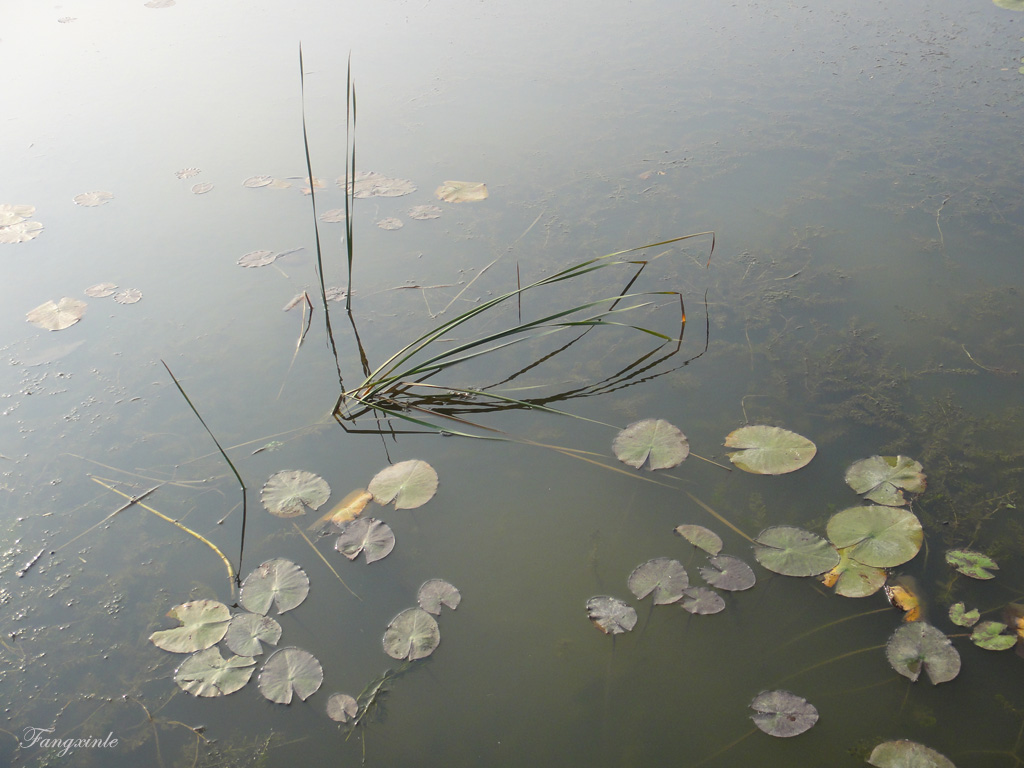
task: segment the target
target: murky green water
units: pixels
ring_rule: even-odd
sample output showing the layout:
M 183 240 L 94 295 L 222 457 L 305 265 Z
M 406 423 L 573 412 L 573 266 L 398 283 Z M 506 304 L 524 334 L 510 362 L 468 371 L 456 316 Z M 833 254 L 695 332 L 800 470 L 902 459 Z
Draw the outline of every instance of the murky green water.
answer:
M 31 242 L 3 245 L 0 482 L 0 690 L 6 706 L 0 753 L 15 765 L 580 765 L 861 765 L 875 743 L 905 737 L 932 746 L 961 766 L 1015 766 L 1024 711 L 1017 655 L 978 649 L 945 615 L 958 599 L 999 620 L 1004 605 L 1024 599 L 1021 403 L 1022 110 L 1024 17 L 984 1 L 930 4 L 832 3 L 826 8 L 756 3 L 312 3 L 179 3 L 168 8 L 107 3 L 0 9 L 0 99 L 5 104 L 0 203 L 33 205 L 44 230 Z M 614 428 L 539 412 L 480 413 L 477 421 L 539 443 L 581 450 L 604 467 L 535 445 L 448 437 L 346 433 L 330 416 L 339 385 L 319 306 L 299 354 L 300 311 L 280 308 L 317 282 L 300 119 L 298 41 L 306 59 L 306 109 L 319 212 L 343 206 L 345 65 L 351 50 L 358 99 L 357 166 L 416 182 L 412 196 L 356 201 L 353 324 L 373 366 L 422 331 L 494 295 L 583 259 L 696 231 L 717 233 L 709 268 L 707 238 L 659 249 L 633 290 L 680 290 L 689 320 L 679 351 L 624 329 L 600 328 L 553 356 L 570 335 L 509 348 L 438 377 L 436 384 L 477 387 L 509 378 L 505 391 L 552 397 L 551 406 L 616 426 L 655 416 L 680 426 L 696 454 L 724 462 L 723 437 L 744 422 L 782 425 L 816 441 L 818 456 L 795 474 L 762 478 L 691 459 L 662 474 L 623 472 L 610 451 Z M 931 623 L 952 636 L 964 666 L 952 683 L 910 682 L 890 669 L 883 647 L 902 619 L 880 593 L 857 601 L 831 595 L 816 580 L 779 577 L 754 564 L 758 585 L 726 597 L 727 611 L 705 618 L 632 598 L 625 581 L 635 566 L 659 555 L 680 559 L 696 584 L 703 558 L 671 531 L 684 522 L 716 529 L 729 553 L 754 562 L 746 536 L 780 523 L 822 532 L 831 514 L 858 501 L 842 479 L 851 462 L 877 453 L 910 455 L 923 463 L 930 487 L 913 505 L 925 528 L 925 548 L 897 572 L 918 578 Z M 308 649 L 324 664 L 324 686 L 305 703 L 269 704 L 254 683 L 226 698 L 198 699 L 178 690 L 171 677 L 180 660 L 147 642 L 174 605 L 195 598 L 236 601 L 224 565 L 209 547 L 136 505 L 106 519 L 125 502 L 93 478 L 135 493 L 159 486 L 145 502 L 207 538 L 237 567 L 242 519 L 236 482 L 159 361 L 168 363 L 250 487 L 242 575 L 273 556 L 299 562 L 313 583 L 307 603 L 281 617 L 285 644 Z M 357 600 L 286 521 L 265 513 L 257 493 L 272 472 L 303 468 L 327 479 L 337 500 L 394 460 L 427 459 L 441 476 L 438 495 L 418 511 L 371 508 L 397 535 L 394 554 L 367 567 L 317 543 Z M 428 578 L 444 578 L 462 589 L 463 605 L 440 617 L 441 647 L 392 682 L 381 715 L 350 737 L 324 714 L 331 692 L 357 693 L 396 663 L 380 649 L 384 629 Z M 816 705 L 820 722 L 793 740 L 753 731 L 748 704 L 758 692 L 787 688 Z M 618 291 L 629 276 L 605 273 L 523 297 L 524 319 Z M 488 201 L 443 206 L 441 219 L 416 222 L 405 215 L 447 178 L 487 182 Z M 612 641 L 586 619 L 588 597 L 613 594 L 638 608 L 637 629 Z M 53 333 L 24 322 L 29 309 L 66 295 L 88 302 L 81 322 Z M 943 559 L 950 547 L 978 548 L 1001 566 L 990 583 L 955 577 Z M 341 303 L 331 308 L 344 383 L 359 381 L 359 349 Z M 117 737 L 118 745 L 62 751 L 24 744 L 33 727 L 60 739 Z M 328 287 L 345 284 L 340 224 L 323 224 Z M 135 305 L 84 297 L 85 288 L 107 280 L 144 293 Z M 670 335 L 678 331 L 678 305 L 668 296 L 638 320 Z M 243 253 L 303 249 L 257 270 L 236 266 Z M 242 187 L 246 177 L 263 174 L 292 182 L 288 189 Z M 90 209 L 71 200 L 94 189 L 113 192 L 110 203 Z M 515 307 L 474 327 L 481 333 L 516 320 Z M 391 215 L 406 220 L 397 232 L 375 226 Z M 701 509 L 693 495 L 731 522 L 733 530 Z

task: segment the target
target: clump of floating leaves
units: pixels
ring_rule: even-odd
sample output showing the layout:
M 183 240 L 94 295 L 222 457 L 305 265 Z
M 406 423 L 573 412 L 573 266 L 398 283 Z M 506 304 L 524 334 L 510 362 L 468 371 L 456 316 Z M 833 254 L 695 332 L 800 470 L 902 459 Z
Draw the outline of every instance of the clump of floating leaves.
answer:
M 26 242 L 35 238 L 44 227 L 40 222 L 28 220 L 35 214 L 35 207 L 30 205 L 0 204 L 0 242 L 9 244 Z

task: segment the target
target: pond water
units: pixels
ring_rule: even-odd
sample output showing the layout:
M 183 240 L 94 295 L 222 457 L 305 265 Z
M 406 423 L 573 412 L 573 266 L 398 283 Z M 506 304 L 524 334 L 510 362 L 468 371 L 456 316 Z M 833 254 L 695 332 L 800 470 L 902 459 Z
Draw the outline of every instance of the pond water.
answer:
M 1024 759 L 1021 657 L 979 648 L 946 615 L 957 600 L 993 621 L 1024 594 L 1022 332 L 1024 16 L 984 0 L 907 4 L 838 0 L 825 7 L 795 3 L 367 2 L 72 2 L 6 4 L 0 13 L 4 116 L 0 204 L 32 206 L 43 229 L 29 242 L 0 243 L 1 422 L 0 689 L 5 706 L 0 745 L 4 764 L 97 766 L 388 765 L 862 765 L 876 743 L 900 738 L 924 743 L 962 766 L 1012 766 Z M 568 329 L 488 353 L 431 377 L 439 387 L 482 389 L 572 414 L 456 400 L 468 424 L 410 411 L 466 438 L 365 415 L 352 424 L 332 418 L 342 375 L 347 390 L 417 336 L 508 291 L 603 254 L 712 230 L 698 237 L 629 254 L 650 261 L 629 292 L 678 291 L 688 317 L 681 345 L 623 326 Z M 927 621 L 951 637 L 963 667 L 950 683 L 911 682 L 890 667 L 884 647 L 904 617 L 880 592 L 857 600 L 834 595 L 816 579 L 779 576 L 755 563 L 749 539 L 773 524 L 824 532 L 831 515 L 860 502 L 842 478 L 852 462 L 880 453 L 921 461 L 929 487 L 912 502 L 925 534 L 921 552 L 891 575 L 915 578 Z M 148 636 L 177 623 L 165 614 L 187 600 L 238 601 L 233 579 L 214 546 L 242 577 L 271 557 L 297 562 L 312 582 L 307 601 L 279 618 L 283 640 L 319 658 L 325 683 L 309 700 L 274 705 L 251 683 L 227 697 L 197 698 L 178 689 L 173 673 L 185 657 L 155 648 Z M 277 470 L 307 469 L 331 484 L 330 506 L 393 462 L 427 460 L 441 478 L 436 496 L 421 508 L 367 507 L 395 531 L 396 549 L 379 563 L 347 562 L 326 538 L 301 537 L 317 512 L 292 521 L 267 514 L 258 491 Z M 330 301 L 336 359 L 326 331 L 303 143 L 298 43 L 304 54 L 305 114 L 318 215 L 344 206 L 346 69 L 350 55 L 356 95 L 356 168 L 414 182 L 411 195 L 355 200 L 352 312 Z M 707 526 L 756 571 L 754 588 L 724 595 L 726 611 L 708 617 L 634 598 L 626 584 L 634 567 L 658 556 L 680 560 L 697 586 L 705 556 L 672 531 L 682 523 Z M 439 338 L 436 350 L 620 293 L 636 269 L 626 264 L 529 291 Z M 384 629 L 432 577 L 460 588 L 462 605 L 438 617 L 442 642 L 431 656 L 405 667 L 382 652 Z M 762 477 L 730 468 L 724 437 L 744 424 L 780 425 L 816 442 L 814 461 L 792 474 Z M 671 470 L 631 470 L 611 453 L 616 430 L 642 418 L 664 418 L 685 432 L 694 455 Z M 753 728 L 749 704 L 760 691 L 788 689 L 817 707 L 819 722 L 797 738 L 774 738 Z M 326 717 L 330 693 L 358 694 L 390 670 L 400 673 L 354 731 Z M 634 631 L 608 637 L 589 622 L 585 604 L 597 594 L 621 598 L 639 612 Z M 679 336 L 679 296 L 665 292 L 613 320 Z M 325 287 L 346 286 L 344 223 L 320 222 Z M 32 308 L 65 296 L 87 304 L 80 322 L 55 332 L 25 322 Z M 944 563 L 954 547 L 986 552 L 1000 564 L 991 582 L 966 579 Z M 433 191 L 452 178 L 487 183 L 487 200 L 443 203 Z M 247 484 L 245 531 L 238 481 L 160 361 L 168 366 Z M 102 281 L 142 292 L 134 304 L 84 294 Z M 266 267 L 240 268 L 238 259 L 259 249 L 284 254 Z M 29 737 L 107 740 L 107 746 L 47 746 Z M 411 219 L 413 205 L 440 205 L 439 219 Z M 308 333 L 303 305 L 281 309 L 305 290 L 312 299 Z M 97 190 L 114 196 L 97 207 L 73 199 Z M 278 182 L 251 189 L 242 182 L 265 174 Z

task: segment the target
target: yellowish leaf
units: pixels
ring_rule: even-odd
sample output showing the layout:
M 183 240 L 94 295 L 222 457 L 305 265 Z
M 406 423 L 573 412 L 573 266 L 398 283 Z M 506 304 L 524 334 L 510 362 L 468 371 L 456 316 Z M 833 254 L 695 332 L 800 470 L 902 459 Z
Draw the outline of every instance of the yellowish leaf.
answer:
M 358 489 L 349 493 L 334 507 L 308 528 L 310 531 L 318 529 L 330 524 L 340 527 L 346 523 L 350 522 L 360 515 L 373 496 L 364 489 Z

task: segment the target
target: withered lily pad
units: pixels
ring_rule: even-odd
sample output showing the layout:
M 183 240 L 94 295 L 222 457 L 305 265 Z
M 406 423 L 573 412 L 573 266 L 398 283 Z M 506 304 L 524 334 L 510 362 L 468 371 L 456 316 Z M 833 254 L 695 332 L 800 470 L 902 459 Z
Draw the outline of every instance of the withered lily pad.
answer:
M 704 615 L 715 614 L 725 609 L 725 601 L 719 594 L 705 587 L 691 587 L 684 590 L 684 596 L 681 602 L 681 607 L 691 614 Z
M 417 205 L 408 210 L 408 214 L 411 219 L 420 220 L 427 220 L 439 218 L 442 214 L 442 209 L 434 205 Z
M 27 242 L 35 238 L 42 231 L 43 226 L 40 222 L 34 221 L 23 221 L 4 226 L 0 226 L 0 243 L 5 243 L 9 244 Z
M 439 628 L 435 619 L 421 608 L 409 608 L 397 615 L 390 623 L 383 637 L 383 646 L 386 653 L 393 658 L 415 660 L 429 656 L 438 647 L 440 640 Z
M 865 565 L 883 568 L 891 568 L 907 562 L 917 554 L 923 541 L 923 532 L 919 519 L 906 509 L 875 505 L 848 508 L 832 516 L 827 525 L 827 533 L 830 540 L 839 549 L 849 548 L 849 557 Z
M 866 597 L 873 594 L 884 586 L 888 573 L 883 569 L 865 565 L 850 558 L 847 549 L 839 550 L 840 559 L 839 563 L 821 578 L 826 587 L 834 588 L 837 595 L 852 598 Z
M 265 175 L 251 176 L 242 182 L 243 186 L 250 188 L 258 188 L 268 186 L 274 181 L 273 177 Z
M 405 225 L 400 219 L 393 217 L 388 217 L 377 222 L 378 227 L 385 230 L 396 230 L 401 228 Z
M 306 508 L 317 509 L 326 502 L 330 495 L 330 488 L 325 480 L 311 472 L 299 470 L 282 470 L 271 476 L 261 490 L 261 500 L 265 508 L 272 514 L 279 517 L 288 518 L 305 514 Z
M 485 183 L 458 181 L 446 181 L 435 190 L 435 195 L 444 202 L 457 203 L 485 200 L 488 196 L 488 191 Z
M 275 252 L 267 250 L 257 250 L 245 254 L 236 261 L 237 265 L 246 268 L 255 268 L 270 265 L 278 258 Z
M 422 584 L 417 595 L 418 605 L 429 613 L 436 615 L 441 614 L 441 606 L 445 606 L 455 611 L 461 601 L 461 594 L 458 589 L 451 584 L 441 579 L 431 579 Z
M 960 671 L 961 659 L 959 654 L 945 634 L 921 620 L 903 625 L 896 630 L 888 642 L 886 652 L 889 662 L 896 671 L 913 681 L 917 681 L 922 671 L 926 672 L 933 685 L 953 680 Z
M 346 525 L 335 543 L 335 549 L 350 560 L 354 560 L 362 551 L 368 564 L 384 558 L 392 551 L 395 545 L 395 537 L 391 528 L 381 521 L 371 517 L 372 518 L 360 518 Z
M 92 298 L 105 298 L 113 295 L 117 289 L 118 285 L 108 282 L 102 282 L 89 287 L 85 290 L 85 294 Z
M 121 291 L 114 295 L 114 301 L 120 304 L 134 304 L 141 300 L 143 296 L 142 292 L 138 289 L 131 288 Z
M 687 524 L 678 526 L 673 531 L 684 538 L 693 545 L 701 549 L 711 555 L 717 555 L 721 551 L 723 544 L 721 538 L 712 531 L 700 525 Z
M 754 557 L 766 569 L 783 575 L 800 577 L 815 576 L 830 570 L 839 564 L 840 556 L 835 547 L 818 535 L 799 528 L 788 526 L 777 526 L 763 530 L 755 540 Z
M 377 473 L 368 486 L 368 490 L 378 504 L 385 505 L 394 500 L 396 509 L 412 509 L 423 505 L 434 496 L 438 483 L 437 473 L 429 464 L 421 460 L 406 460 L 388 467 Z
M 201 172 L 200 169 L 193 167 L 188 167 L 175 172 L 175 176 L 180 179 L 187 179 L 193 177 L 197 175 Z
M 180 689 L 199 697 L 217 697 L 227 695 L 239 690 L 247 684 L 255 668 L 255 659 L 248 657 L 233 656 L 227 659 L 223 658 L 218 648 L 211 647 L 195 653 L 183 662 L 175 672 L 174 678 Z
M 94 191 L 77 195 L 72 199 L 76 204 L 86 207 L 97 207 L 105 204 L 115 197 L 112 193 L 104 191 Z
M 207 182 L 199 183 L 194 185 L 190 188 L 192 193 L 197 195 L 206 194 L 214 189 L 214 184 Z
M 596 596 L 589 599 L 587 603 L 588 616 L 597 628 L 606 634 L 618 634 L 631 631 L 637 622 L 637 614 L 633 608 L 619 599 L 607 596 Z
M 320 215 L 320 220 L 326 223 L 341 223 L 345 221 L 345 208 L 338 208 L 326 211 Z
M 334 693 L 329 698 L 326 707 L 326 711 L 329 718 L 337 722 L 345 723 L 356 716 L 358 712 L 358 704 L 355 698 L 350 695 L 342 693 Z
M 1014 647 L 1017 641 L 1017 634 L 1002 634 L 1009 627 L 1001 622 L 985 621 L 975 627 L 971 635 L 971 641 L 977 646 L 987 650 L 1007 650 Z
M 283 704 L 290 704 L 293 694 L 304 701 L 319 689 L 323 681 L 323 671 L 320 663 L 310 652 L 294 647 L 286 647 L 277 651 L 268 658 L 261 671 L 258 680 L 260 690 L 264 697 L 273 702 Z
M 84 314 L 87 304 L 76 299 L 65 297 L 55 303 L 51 300 L 44 303 L 27 313 L 26 317 L 29 322 L 36 326 L 47 330 L 56 331 L 63 330 L 70 327 L 79 321 Z
M 963 627 L 970 627 L 975 625 L 980 619 L 980 613 L 978 609 L 967 610 L 963 602 L 958 602 L 950 607 L 949 612 L 949 618 L 955 625 Z
M 328 525 L 332 525 L 339 529 L 355 519 L 362 513 L 366 506 L 373 497 L 366 489 L 358 489 L 348 494 L 330 510 L 309 527 L 308 530 L 320 530 Z
M 727 555 L 709 556 L 709 565 L 700 567 L 700 574 L 709 585 L 727 591 L 742 591 L 753 587 L 756 582 L 756 577 L 752 569 L 740 559 Z
M 30 205 L 0 204 L 0 226 L 7 226 L 19 223 L 33 216 L 35 212 L 35 207 Z
M 683 566 L 676 560 L 662 557 L 653 559 L 637 567 L 629 576 L 628 585 L 631 592 L 640 600 L 652 594 L 654 605 L 669 604 L 678 601 L 683 595 L 689 584 L 688 576 Z
M 956 768 L 953 762 L 941 754 L 921 744 L 906 740 L 899 740 L 880 743 L 873 750 L 868 759 L 869 764 L 878 768 Z
M 689 454 L 689 445 L 685 436 L 677 427 L 662 419 L 646 419 L 631 424 L 617 434 L 613 442 L 613 451 L 618 459 L 638 469 L 648 462 L 652 470 L 669 468 L 679 465 Z
M 817 709 L 803 698 L 784 690 L 762 692 L 749 704 L 754 713 L 751 717 L 758 728 L 767 734 L 778 737 L 793 737 L 806 731 L 818 721 Z
M 887 506 L 902 506 L 908 503 L 908 499 L 904 496 L 904 491 L 916 494 L 922 493 L 927 485 L 922 465 L 918 462 L 905 456 L 874 456 L 854 463 L 846 472 L 845 479 L 852 489 L 870 501 Z
M 240 656 L 254 657 L 262 654 L 263 650 L 262 643 L 276 645 L 280 639 L 282 632 L 280 624 L 272 618 L 254 613 L 241 613 L 232 616 L 224 639 L 227 646 L 232 652 Z
M 380 173 L 368 171 L 360 171 L 355 174 L 354 180 L 350 181 L 348 185 L 349 192 L 356 198 L 366 198 L 374 196 L 392 197 L 403 196 L 416 191 L 416 185 L 408 180 L 388 177 Z M 346 177 L 339 177 L 337 181 L 338 185 L 345 189 Z
M 205 599 L 183 603 L 171 609 L 168 615 L 181 622 L 181 626 L 171 629 L 158 631 L 151 634 L 149 640 L 160 649 L 175 653 L 190 653 L 209 648 L 217 643 L 225 636 L 230 618 L 230 611 L 226 605 L 214 600 Z
M 959 572 L 974 579 L 985 580 L 994 578 L 994 574 L 989 571 L 998 570 L 996 562 L 984 554 L 967 550 L 952 550 L 947 552 L 945 558 L 947 563 L 952 566 Z
M 757 425 L 739 428 L 728 435 L 724 443 L 726 447 L 741 449 L 728 454 L 731 461 L 740 469 L 757 474 L 777 475 L 796 471 L 809 463 L 816 453 L 816 447 L 813 442 L 796 433 L 774 426 Z
M 276 605 L 278 615 L 299 606 L 307 597 L 309 590 L 309 579 L 303 570 L 293 562 L 282 558 L 276 558 L 264 562 L 250 573 L 242 583 L 239 600 L 240 604 L 247 610 L 257 614 L 266 615 L 272 605 Z

